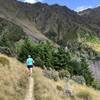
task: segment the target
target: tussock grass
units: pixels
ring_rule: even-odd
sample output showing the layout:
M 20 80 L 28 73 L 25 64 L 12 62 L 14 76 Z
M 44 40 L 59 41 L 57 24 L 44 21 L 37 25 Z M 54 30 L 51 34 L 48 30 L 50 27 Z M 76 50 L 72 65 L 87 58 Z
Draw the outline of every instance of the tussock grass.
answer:
M 65 80 L 59 80 L 57 81 L 51 80 L 43 76 L 42 69 L 38 68 L 34 68 L 34 70 L 33 75 L 35 84 L 34 89 L 35 87 L 34 93 L 36 100 L 100 100 L 100 91 L 94 90 L 93 88 L 89 87 L 85 86 L 87 85 L 82 85 L 78 84 L 75 82 L 71 80 L 70 81 L 71 86 L 74 94 L 74 98 L 68 97 L 65 93 L 64 95 L 64 91 L 66 84 L 67 84 Z
M 87 91 L 81 91 L 76 95 L 80 98 L 86 100 L 91 100 L 92 99 L 90 93 Z
M 77 99 L 78 100 L 100 100 L 100 91 L 98 91 L 90 87 L 84 86 L 86 85 L 81 85 L 74 82 L 72 83 L 73 87 L 74 93 Z
M 97 52 L 100 52 L 100 42 L 99 44 L 88 42 L 86 44 L 91 48 Z
M 7 65 L 8 67 L 10 64 L 9 59 L 5 58 L 7 57 L 1 56 L 0 57 L 0 62 L 2 65 L 3 66 Z
M 46 78 L 46 77 L 43 76 L 42 71 L 41 69 L 35 68 L 34 69 L 34 76 L 33 74 L 34 78 L 35 85 L 34 88 L 35 90 L 34 91 L 35 99 L 38 100 L 63 100 L 59 97 L 58 92 L 56 88 L 55 84 L 51 84 L 55 81 Z
M 26 89 L 28 84 L 28 80 L 26 75 L 24 65 L 20 63 L 14 58 L 10 58 L 4 55 L 1 55 L 0 53 L 0 100 L 24 100 Z

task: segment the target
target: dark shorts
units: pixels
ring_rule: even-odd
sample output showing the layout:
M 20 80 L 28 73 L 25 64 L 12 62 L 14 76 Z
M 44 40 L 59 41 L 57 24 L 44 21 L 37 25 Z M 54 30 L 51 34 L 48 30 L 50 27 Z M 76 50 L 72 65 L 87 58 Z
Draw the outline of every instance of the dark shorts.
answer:
M 33 65 L 27 65 L 27 67 L 28 69 L 33 68 Z

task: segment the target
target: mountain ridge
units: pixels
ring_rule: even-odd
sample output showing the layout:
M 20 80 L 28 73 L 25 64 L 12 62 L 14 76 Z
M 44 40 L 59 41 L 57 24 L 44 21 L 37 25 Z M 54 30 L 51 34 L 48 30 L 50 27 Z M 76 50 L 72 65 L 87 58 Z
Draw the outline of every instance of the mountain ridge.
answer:
M 23 19 L 17 18 L 16 14 L 17 16 L 17 10 L 13 11 L 11 11 L 12 9 L 10 9 L 10 7 L 9 8 L 8 10 L 8 8 L 6 9 L 7 5 L 8 6 L 8 4 L 4 6 L 1 6 L 0 9 L 0 13 L 1 11 L 0 16 L 0 17 L 5 19 L 16 24 L 22 28 L 26 34 L 27 35 L 30 37 L 32 37 L 33 41 L 37 41 L 36 42 L 40 40 L 46 40 L 46 36 L 45 38 L 41 33 L 41 32 L 38 31 L 34 25 L 26 19 Z M 17 3 L 19 3 L 15 0 L 11 0 L 14 1 L 15 6 L 16 4 Z M 1 3 L 2 0 L 0 2 L 2 5 L 3 3 L 2 1 Z M 13 5 L 11 3 L 9 6 L 11 6 Z M 12 7 L 13 8 L 14 8 L 14 6 Z M 10 0 L 6 0 L 8 1 Z M 38 34 L 39 33 L 39 36 Z
M 48 39 L 52 40 L 57 43 L 60 44 L 66 45 L 66 44 L 68 40 L 72 40 L 80 38 L 88 35 L 89 36 L 95 35 L 94 36 L 100 37 L 100 30 L 98 25 L 93 23 L 92 22 L 90 26 L 88 19 L 83 16 L 80 16 L 80 14 L 76 14 L 78 13 L 74 11 L 69 9 L 68 7 L 64 6 L 59 6 L 58 4 L 50 5 L 49 5 L 45 3 L 44 4 L 39 2 L 34 4 L 24 3 L 14 0 L 11 1 L 13 2 L 9 2 L 9 0 L 6 0 L 5 4 L 3 0 L 1 0 L 0 3 L 0 12 L 2 12 L 0 15 L 2 17 L 20 26 L 25 32 L 28 36 L 32 37 L 33 41 L 39 41 L 48 40 Z
M 100 6 L 97 7 L 92 9 L 88 9 L 78 13 L 80 14 L 80 15 L 86 18 L 88 18 L 89 21 L 94 24 L 98 25 L 100 28 L 100 14 L 99 16 L 100 10 Z

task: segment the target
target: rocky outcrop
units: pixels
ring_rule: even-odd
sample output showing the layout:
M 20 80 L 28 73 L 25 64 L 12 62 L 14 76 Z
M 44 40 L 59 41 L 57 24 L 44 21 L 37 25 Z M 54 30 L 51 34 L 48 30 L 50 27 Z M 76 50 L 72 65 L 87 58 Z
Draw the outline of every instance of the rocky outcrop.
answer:
M 95 59 L 91 65 L 91 69 L 96 80 L 100 81 L 100 59 L 96 60 Z

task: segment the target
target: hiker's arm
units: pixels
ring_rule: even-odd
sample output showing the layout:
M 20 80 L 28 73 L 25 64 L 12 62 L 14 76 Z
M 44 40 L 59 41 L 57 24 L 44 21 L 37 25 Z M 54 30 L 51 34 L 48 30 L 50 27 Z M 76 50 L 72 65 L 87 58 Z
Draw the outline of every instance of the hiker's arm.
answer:
M 33 62 L 34 63 L 35 63 L 34 59 Z
M 27 65 L 28 60 L 26 60 L 25 63 Z

